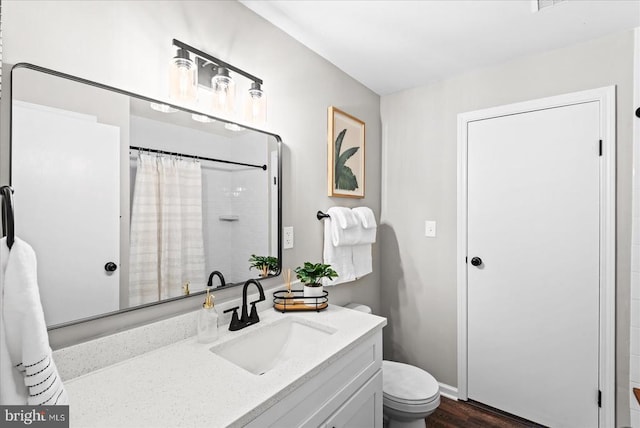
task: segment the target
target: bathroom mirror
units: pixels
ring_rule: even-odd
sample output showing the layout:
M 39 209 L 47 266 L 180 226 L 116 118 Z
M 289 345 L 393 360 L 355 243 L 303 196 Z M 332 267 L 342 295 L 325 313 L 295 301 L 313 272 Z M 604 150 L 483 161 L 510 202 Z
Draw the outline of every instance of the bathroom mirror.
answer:
M 275 258 L 278 264 L 268 274 L 279 275 L 281 254 L 280 239 L 280 139 L 277 135 L 236 125 L 198 112 L 167 105 L 148 98 L 29 64 L 17 64 L 11 70 L 11 183 L 14 188 L 16 235 L 34 247 L 37 256 L 39 289 L 47 324 L 50 328 L 184 297 L 205 290 L 210 272 L 220 271 L 230 287 L 262 274 L 248 262 L 252 255 Z M 219 277 L 213 277 L 213 289 L 220 285 Z

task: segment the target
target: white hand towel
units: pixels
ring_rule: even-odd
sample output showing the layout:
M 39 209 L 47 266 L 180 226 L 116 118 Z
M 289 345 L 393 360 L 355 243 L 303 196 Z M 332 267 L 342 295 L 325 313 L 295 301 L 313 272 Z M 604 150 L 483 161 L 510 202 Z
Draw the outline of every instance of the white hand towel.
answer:
M 352 210 L 357 218 L 362 229 L 360 239 L 358 244 L 370 244 L 376 242 L 376 237 L 377 225 L 373 211 L 367 207 L 357 207 Z
M 364 245 L 358 245 L 351 247 L 353 252 L 353 271 L 355 275 L 358 279 L 372 272 L 372 244 L 366 244 Z
M 330 223 L 332 227 L 331 234 L 333 245 L 337 247 L 354 245 L 360 242 L 363 230 L 358 219 L 351 209 L 343 207 L 330 207 L 327 212 L 330 217 L 331 221 Z
M 376 237 L 377 225 L 373 211 L 367 207 L 357 207 L 352 210 L 358 219 L 362 228 L 362 232 L 360 241 L 358 245 L 353 246 L 353 262 L 355 275 L 359 278 L 372 272 L 372 243 L 376 243 Z
M 26 404 L 27 390 L 21 373 L 13 367 L 9 353 L 5 329 L 5 321 L 4 310 L 5 306 L 4 289 L 4 274 L 6 269 L 9 253 L 9 249 L 6 243 L 6 237 L 0 240 L 0 340 L 0 405 L 22 405 Z
M 4 288 L 3 290 L 2 313 L 6 344 L 12 370 L 22 372 L 24 384 L 27 388 L 27 393 L 18 404 L 39 405 L 57 405 L 68 404 L 68 397 L 53 360 L 38 289 L 36 258 L 33 249 L 25 242 L 16 238 L 7 258 L 6 269 L 2 272 Z M 3 241 L 0 245 L 7 245 Z
M 340 275 L 332 280 L 323 279 L 323 285 L 328 286 L 333 286 L 342 283 L 352 281 L 356 279 L 353 262 L 353 252 L 351 246 L 336 246 L 333 244 L 332 233 L 334 226 L 330 223 L 334 222 L 332 218 L 328 218 L 324 220 L 324 248 L 323 252 L 324 264 L 328 264 Z

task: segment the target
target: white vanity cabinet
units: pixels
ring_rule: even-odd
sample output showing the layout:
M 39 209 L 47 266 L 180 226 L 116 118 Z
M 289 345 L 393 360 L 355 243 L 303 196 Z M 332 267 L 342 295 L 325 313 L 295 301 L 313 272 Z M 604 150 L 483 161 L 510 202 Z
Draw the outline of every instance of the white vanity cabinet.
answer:
M 73 367 L 77 375 L 72 379 L 62 375 L 70 398 L 70 428 L 166 428 L 189 427 L 230 428 L 242 427 L 265 428 L 327 427 L 382 428 L 382 331 L 387 319 L 336 306 L 330 305 L 322 312 L 284 314 L 269 309 L 260 313 L 261 322 L 238 332 L 221 331 L 218 342 L 202 344 L 192 337 L 91 370 L 84 366 L 79 373 L 77 367 L 81 363 L 95 364 L 102 356 L 114 349 L 127 349 L 173 330 L 179 331 L 187 320 L 193 326 L 196 313 L 186 314 L 172 321 L 141 327 L 78 345 L 72 349 L 57 352 L 56 356 L 63 373 L 70 373 Z M 288 322 L 321 328 L 327 333 L 295 350 L 261 374 L 256 374 L 213 352 L 226 343 L 253 344 L 248 351 L 262 359 L 260 338 L 264 338 L 268 331 L 279 331 Z
M 328 365 L 252 421 L 246 425 L 251 428 L 278 427 L 382 428 L 382 330 L 377 330 L 339 358 Z

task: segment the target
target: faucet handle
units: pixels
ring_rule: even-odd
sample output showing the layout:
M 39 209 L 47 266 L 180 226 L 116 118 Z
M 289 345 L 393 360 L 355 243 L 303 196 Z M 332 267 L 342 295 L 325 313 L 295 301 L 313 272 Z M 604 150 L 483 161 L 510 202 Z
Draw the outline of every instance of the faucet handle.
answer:
M 257 303 L 262 300 L 260 300 L 249 303 L 251 304 L 251 311 L 249 317 L 249 321 L 253 323 L 255 323 L 259 322 L 259 318 L 256 307 L 256 303 Z
M 223 313 L 227 313 L 233 311 L 231 321 L 229 327 L 229 331 L 234 331 L 238 330 L 242 327 L 239 319 L 238 316 L 237 310 L 239 309 L 239 306 L 237 306 L 223 311 Z

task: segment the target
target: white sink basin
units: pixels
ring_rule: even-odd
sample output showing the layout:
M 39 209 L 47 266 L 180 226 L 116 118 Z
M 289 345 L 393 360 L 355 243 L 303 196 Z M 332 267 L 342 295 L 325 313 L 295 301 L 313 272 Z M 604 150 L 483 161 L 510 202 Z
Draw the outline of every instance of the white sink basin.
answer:
M 256 375 L 261 375 L 277 366 L 281 363 L 295 357 L 305 351 L 309 346 L 314 345 L 336 332 L 336 329 L 302 319 L 297 319 L 293 317 L 287 317 L 273 323 L 248 327 L 254 330 L 244 335 L 212 347 L 210 351 L 238 366 Z

